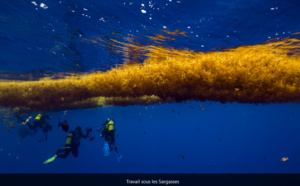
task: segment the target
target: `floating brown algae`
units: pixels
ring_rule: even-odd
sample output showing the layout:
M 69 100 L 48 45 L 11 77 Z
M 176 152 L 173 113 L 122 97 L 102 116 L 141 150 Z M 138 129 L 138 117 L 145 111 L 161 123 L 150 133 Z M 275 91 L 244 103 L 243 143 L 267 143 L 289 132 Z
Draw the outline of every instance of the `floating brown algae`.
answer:
M 300 44 L 300 40 L 287 38 L 281 41 L 270 42 L 265 44 L 237 47 L 239 48 L 204 53 L 187 50 L 179 50 L 155 46 L 139 46 L 141 50 L 147 51 L 147 59 L 142 63 L 127 65 L 111 69 L 110 71 L 68 76 L 62 79 L 43 78 L 38 81 L 14 81 L 0 80 L 0 106 L 13 107 L 24 107 L 39 110 L 57 110 L 69 108 L 85 108 L 109 105 L 151 104 L 177 101 L 178 102 L 192 100 L 249 103 L 273 103 L 300 102 Z

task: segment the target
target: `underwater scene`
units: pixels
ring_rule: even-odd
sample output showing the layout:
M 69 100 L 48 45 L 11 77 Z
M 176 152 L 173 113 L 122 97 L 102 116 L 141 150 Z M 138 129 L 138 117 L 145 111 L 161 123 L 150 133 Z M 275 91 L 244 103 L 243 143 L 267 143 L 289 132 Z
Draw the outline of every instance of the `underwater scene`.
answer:
M 138 0 L 10 0 L 0 2 L 0 173 L 300 173 L 300 1 L 264 0 Z

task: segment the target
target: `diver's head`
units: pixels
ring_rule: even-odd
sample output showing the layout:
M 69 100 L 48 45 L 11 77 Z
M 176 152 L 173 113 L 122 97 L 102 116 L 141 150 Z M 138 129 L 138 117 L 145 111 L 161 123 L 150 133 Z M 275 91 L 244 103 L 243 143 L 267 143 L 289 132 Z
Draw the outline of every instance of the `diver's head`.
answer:
M 75 129 L 75 131 L 81 131 L 82 128 L 79 126 L 78 125 Z

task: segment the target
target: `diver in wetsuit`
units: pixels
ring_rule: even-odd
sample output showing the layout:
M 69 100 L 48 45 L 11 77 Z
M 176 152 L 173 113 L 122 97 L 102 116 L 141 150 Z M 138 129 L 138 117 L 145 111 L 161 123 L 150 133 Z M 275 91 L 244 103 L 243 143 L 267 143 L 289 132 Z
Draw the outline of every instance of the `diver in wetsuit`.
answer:
M 38 114 L 35 118 L 33 122 L 33 125 L 31 125 L 28 121 L 27 126 L 30 128 L 28 129 L 34 130 L 38 128 L 50 128 L 47 126 L 50 126 L 51 128 L 52 130 L 52 128 L 50 124 L 46 121 L 49 119 L 51 119 L 51 117 L 45 114 Z
M 115 144 L 115 132 L 114 121 L 107 118 L 103 125 L 97 128 L 98 133 L 99 132 L 102 131 L 100 137 L 104 137 L 105 141 L 105 143 L 103 149 L 103 154 L 105 157 L 109 156 L 110 152 L 114 149 L 117 154 L 118 161 L 120 161 L 123 157 L 123 156 L 119 154 L 118 149 Z
M 29 121 L 27 124 L 28 128 L 32 130 L 36 130 L 37 128 L 41 128 L 42 130 L 45 134 L 45 140 L 39 140 L 39 142 L 43 141 L 47 141 L 47 135 L 48 131 L 51 131 L 52 130 L 52 126 L 46 121 L 52 118 L 51 117 L 45 114 L 38 114 L 35 118 L 33 122 L 33 125 L 31 125 Z
M 86 132 L 85 136 L 82 132 L 82 131 L 81 127 L 77 126 L 75 130 L 70 131 L 67 137 L 65 144 L 65 146 L 59 149 L 54 156 L 50 158 L 43 162 L 43 164 L 47 164 L 53 162 L 57 157 L 60 158 L 66 158 L 69 154 L 71 151 L 74 156 L 74 157 L 78 157 L 78 149 L 80 145 L 80 141 L 81 137 L 84 138 L 85 138 L 89 137 L 89 133 L 93 130 L 90 128 L 86 128 Z M 92 140 L 94 138 L 90 138 L 91 142 Z

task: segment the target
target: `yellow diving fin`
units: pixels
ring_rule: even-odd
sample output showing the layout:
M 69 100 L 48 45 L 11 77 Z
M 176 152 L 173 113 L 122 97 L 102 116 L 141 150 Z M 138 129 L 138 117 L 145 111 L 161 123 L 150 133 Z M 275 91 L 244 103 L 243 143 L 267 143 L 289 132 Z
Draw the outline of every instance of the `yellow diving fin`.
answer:
M 50 158 L 43 162 L 41 163 L 45 164 L 48 164 L 52 162 L 56 159 L 57 155 L 54 155 L 54 156 Z

